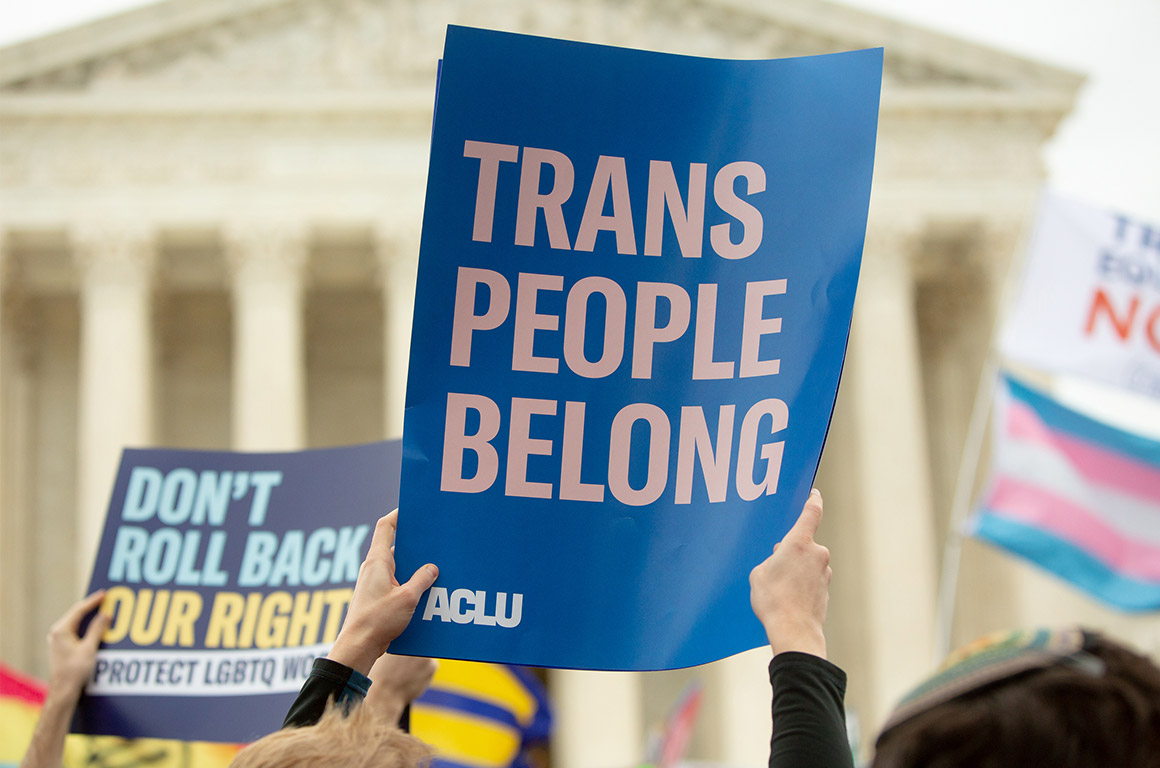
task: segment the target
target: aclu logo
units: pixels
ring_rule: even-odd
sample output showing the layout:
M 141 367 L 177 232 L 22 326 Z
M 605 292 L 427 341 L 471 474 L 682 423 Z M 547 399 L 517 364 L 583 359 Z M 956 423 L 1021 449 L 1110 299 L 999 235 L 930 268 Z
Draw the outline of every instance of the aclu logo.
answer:
M 508 604 L 508 593 L 502 592 L 495 593 L 494 600 L 489 601 L 488 593 L 482 590 L 456 589 L 449 594 L 445 587 L 432 586 L 429 592 L 422 619 L 428 621 L 437 617 L 444 622 L 450 621 L 460 624 L 470 623 L 482 626 L 497 626 L 508 628 L 516 627 L 522 619 L 523 594 L 514 592 L 511 597 L 510 614 Z

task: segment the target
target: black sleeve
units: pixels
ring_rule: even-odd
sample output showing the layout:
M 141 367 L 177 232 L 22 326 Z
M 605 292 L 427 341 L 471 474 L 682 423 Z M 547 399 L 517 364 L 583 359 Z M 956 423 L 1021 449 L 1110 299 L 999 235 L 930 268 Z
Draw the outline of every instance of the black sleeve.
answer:
M 326 658 L 316 658 L 308 677 L 287 714 L 282 727 L 301 727 L 315 724 L 321 717 L 329 700 L 333 699 L 341 706 L 349 708 L 361 702 L 369 689 L 370 681 L 362 674 L 344 665 Z
M 773 725 L 769 768 L 853 768 L 853 758 L 847 739 L 843 701 L 847 677 L 841 669 L 820 657 L 798 652 L 784 652 L 774 657 L 768 669 L 773 690 L 772 713 Z

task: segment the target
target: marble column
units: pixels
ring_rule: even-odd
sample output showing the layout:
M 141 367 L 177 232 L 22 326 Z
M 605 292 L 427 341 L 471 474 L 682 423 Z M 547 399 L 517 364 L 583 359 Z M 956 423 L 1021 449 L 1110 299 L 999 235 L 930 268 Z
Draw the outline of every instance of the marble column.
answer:
M 78 424 L 78 499 L 77 576 L 82 588 L 87 583 L 123 447 L 149 447 L 153 436 L 153 406 L 152 275 L 155 253 L 152 231 L 134 222 L 104 222 L 76 228 L 71 234 L 80 280 L 80 339 Z
M 377 246 L 384 318 L 383 338 L 384 342 L 383 372 L 385 435 L 390 439 L 402 437 L 404 407 L 418 259 L 418 240 L 413 238 L 404 238 L 392 232 L 384 232 L 377 237 Z
M 27 612 L 23 597 L 26 593 L 23 575 L 24 567 L 23 546 L 19 546 L 23 535 L 23 515 L 16 513 L 16 507 L 10 506 L 7 474 L 10 470 L 9 455 L 16 456 L 18 452 L 10 450 L 8 442 L 11 436 L 9 418 L 8 358 L 11 354 L 5 299 L 11 283 L 5 231 L 0 230 L 0 584 L 5 585 L 0 591 L 0 626 L 17 626 Z M 25 660 L 22 640 L 28 633 L 22 631 L 5 633 L 0 638 L 0 658 L 10 659 L 10 663 L 19 664 Z
M 305 444 L 305 351 L 303 313 L 304 271 L 309 250 L 305 230 L 292 224 L 252 222 L 230 227 L 225 232 L 227 259 L 231 271 L 233 306 L 233 365 L 232 438 L 234 449 L 248 451 L 300 450 Z
M 6 571 L 10 542 L 7 531 L 7 519 L 5 470 L 7 466 L 5 461 L 7 436 L 6 379 L 7 371 L 6 358 L 8 345 L 5 309 L 5 295 L 9 289 L 10 282 L 6 244 L 6 233 L 0 228 L 0 583 L 11 583 Z M 0 618 L 6 616 L 2 608 L 7 605 L 6 596 L 0 593 Z
M 853 516 L 860 533 L 856 560 L 861 564 L 856 578 L 838 562 L 833 563 L 835 581 L 858 578 L 862 600 L 858 607 L 860 635 L 858 639 L 866 677 L 859 715 L 865 732 L 874 733 L 901 694 L 932 670 L 937 580 L 929 459 L 924 413 L 921 361 L 916 324 L 912 256 L 918 245 L 918 227 L 883 224 L 868 232 L 841 394 L 846 460 L 836 481 L 845 487 L 845 507 L 838 505 L 828 517 L 830 535 L 839 536 L 842 512 Z
M 642 692 L 640 676 L 634 673 L 551 670 L 549 682 L 554 708 L 554 730 L 552 738 L 553 764 L 561 768 L 622 768 L 639 764 L 643 758 L 644 730 L 642 719 Z
M 1114 611 L 1051 574 L 999 548 L 975 541 L 971 559 L 964 558 L 959 595 L 959 611 L 972 607 L 990 621 L 986 623 L 964 621 L 955 634 L 955 643 L 965 643 L 987 632 L 1014 627 L 1049 626 L 1067 623 L 1101 627 L 1103 631 L 1131 642 L 1140 640 L 1140 635 L 1133 636 L 1131 615 Z M 1019 299 L 1025 254 L 1016 252 L 1021 244 L 1026 248 L 1031 234 L 1032 206 L 1023 218 L 1005 220 L 997 216 L 983 229 L 981 239 L 985 247 L 983 265 L 1001 321 Z M 991 455 L 990 445 L 985 445 L 981 455 L 980 482 L 986 481 Z M 1152 619 L 1153 637 L 1160 637 L 1160 624 Z M 1001 329 L 996 325 L 995 345 Z M 995 614 L 1000 608 L 1004 611 L 995 620 Z M 992 594 L 999 595 L 998 599 L 988 599 Z
M 933 461 L 937 540 L 944 560 L 939 564 L 948 592 L 940 597 L 951 603 L 939 609 L 953 612 L 939 620 L 952 619 L 939 646 L 950 650 L 981 635 L 1019 625 L 1013 562 L 986 546 L 959 537 L 963 521 L 953 516 L 970 514 L 970 503 L 979 497 L 988 472 L 989 447 L 984 438 L 989 418 L 994 372 L 988 362 L 999 330 L 997 317 L 1012 260 L 1022 229 L 1021 220 L 995 214 L 982 221 L 976 219 L 944 227 L 955 235 L 945 239 L 945 251 L 928 255 L 926 295 L 920 302 L 927 390 L 928 431 Z
M 711 749 L 715 762 L 731 766 L 756 766 L 766 764 L 769 755 L 771 728 L 769 713 L 771 694 L 768 671 L 772 651 L 766 646 L 739 654 L 707 666 L 706 707 L 701 716 L 713 723 Z

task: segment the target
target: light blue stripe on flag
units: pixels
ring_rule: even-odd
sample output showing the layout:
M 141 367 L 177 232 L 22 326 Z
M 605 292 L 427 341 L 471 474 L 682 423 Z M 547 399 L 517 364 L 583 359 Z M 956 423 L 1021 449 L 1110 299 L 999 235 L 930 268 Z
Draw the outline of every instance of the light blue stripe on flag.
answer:
M 1002 374 L 1001 380 L 1009 389 L 1012 398 L 1022 402 L 1035 411 L 1047 426 L 1110 450 L 1160 468 L 1160 442 L 1121 430 L 1088 417 L 1061 404 L 1042 393 L 1025 385 L 1007 374 Z
M 990 510 L 981 509 L 973 521 L 971 533 L 978 538 L 991 542 L 1033 562 L 1037 565 L 1084 589 L 1093 595 L 1124 611 L 1140 612 L 1160 609 L 1160 584 L 1131 578 L 1119 574 L 1083 550 L 1041 529 L 1005 519 Z

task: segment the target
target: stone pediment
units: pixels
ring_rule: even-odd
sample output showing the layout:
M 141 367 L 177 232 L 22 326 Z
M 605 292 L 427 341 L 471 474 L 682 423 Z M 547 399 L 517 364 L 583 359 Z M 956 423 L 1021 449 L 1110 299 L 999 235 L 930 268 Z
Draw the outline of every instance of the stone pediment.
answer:
M 12 96 L 126 92 L 171 92 L 371 91 L 431 84 L 447 22 L 697 55 L 737 58 L 766 58 L 815 54 L 884 45 L 886 49 L 886 90 L 982 91 L 1070 102 L 1081 80 L 1075 74 L 820 0 L 479 0 L 467 4 L 453 0 L 169 0 L 0 50 L 0 93 Z

